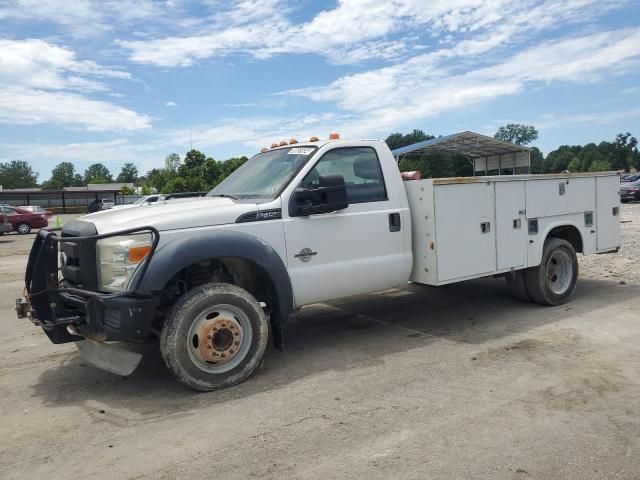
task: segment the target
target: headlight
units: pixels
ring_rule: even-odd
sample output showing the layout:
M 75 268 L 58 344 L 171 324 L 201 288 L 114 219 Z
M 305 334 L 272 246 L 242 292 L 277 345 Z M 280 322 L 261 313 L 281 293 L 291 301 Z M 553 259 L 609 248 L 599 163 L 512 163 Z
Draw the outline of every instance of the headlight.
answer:
M 126 289 L 136 269 L 143 261 L 151 251 L 154 236 L 150 233 L 142 233 L 123 236 L 116 236 L 102 239 L 97 242 L 96 253 L 98 268 L 98 288 L 102 291 L 118 292 Z

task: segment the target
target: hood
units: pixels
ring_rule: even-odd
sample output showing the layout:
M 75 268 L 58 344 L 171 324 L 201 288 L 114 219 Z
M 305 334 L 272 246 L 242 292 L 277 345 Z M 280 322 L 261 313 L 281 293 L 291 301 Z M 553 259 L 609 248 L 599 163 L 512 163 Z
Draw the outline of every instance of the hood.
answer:
M 94 223 L 99 234 L 140 227 L 151 226 L 160 231 L 165 230 L 187 228 L 234 223 L 241 214 L 259 210 L 258 204 L 239 203 L 229 198 L 213 197 L 197 197 L 185 199 L 174 200 L 133 208 L 109 209 L 83 216 L 82 220 Z

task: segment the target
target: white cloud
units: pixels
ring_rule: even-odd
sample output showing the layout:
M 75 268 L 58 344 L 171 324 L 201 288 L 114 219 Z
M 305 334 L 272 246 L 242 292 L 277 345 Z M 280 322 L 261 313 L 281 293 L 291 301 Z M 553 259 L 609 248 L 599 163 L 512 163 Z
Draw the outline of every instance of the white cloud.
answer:
M 50 124 L 70 126 L 93 131 L 124 130 L 136 130 L 150 128 L 151 118 L 109 102 L 94 100 L 88 97 L 87 93 L 110 90 L 103 82 L 104 79 L 131 79 L 130 73 L 117 68 L 105 67 L 88 60 L 78 60 L 75 53 L 71 50 L 36 39 L 17 41 L 0 39 L 0 123 L 11 124 Z
M 619 121 L 635 119 L 640 118 L 640 109 L 637 108 L 625 111 L 601 112 L 574 113 L 572 114 L 547 114 L 543 116 L 541 120 L 536 122 L 536 126 L 541 130 L 549 129 L 557 127 L 568 126 L 593 125 L 607 125 Z
M 93 100 L 81 95 L 65 92 L 51 92 L 21 87 L 3 87 L 0 91 L 0 123 L 29 125 L 38 124 L 47 124 L 71 126 L 92 131 L 131 131 L 151 128 L 151 119 L 146 115 L 141 115 L 133 111 L 113 104 L 109 102 Z
M 166 103 L 165 101 L 165 106 L 169 107 L 173 107 L 177 106 L 177 103 L 176 103 L 172 101 L 167 101 Z
M 132 78 L 129 73 L 117 68 L 104 67 L 87 60 L 78 60 L 74 52 L 66 48 L 50 44 L 42 40 L 36 39 L 29 39 L 20 41 L 0 39 L 0 84 L 29 86 L 33 88 L 83 90 L 89 91 L 106 89 L 106 87 L 97 81 L 84 78 L 85 76 L 103 78 L 128 79 Z
M 15 20 L 25 22 L 42 21 L 53 22 L 69 29 L 74 35 L 83 37 L 99 35 L 112 30 L 117 27 L 137 22 L 145 22 L 152 18 L 157 20 L 169 10 L 177 10 L 170 2 L 160 2 L 151 0 L 5 0 L 0 3 L 0 20 Z
M 189 66 L 204 59 L 241 52 L 259 59 L 265 59 L 277 54 L 298 53 L 313 53 L 322 55 L 337 64 L 359 63 L 371 59 L 391 60 L 405 57 L 418 48 L 429 47 L 432 37 L 445 37 L 452 33 L 462 36 L 475 36 L 472 43 L 482 43 L 483 36 L 488 38 L 489 48 L 530 30 L 542 29 L 557 24 L 568 24 L 587 20 L 622 4 L 608 0 L 525 0 L 518 2 L 503 0 L 431 0 L 427 7 L 423 0 L 340 0 L 335 8 L 321 11 L 310 20 L 296 24 L 291 21 L 290 9 L 280 0 L 238 0 L 227 3 L 215 2 L 216 14 L 208 19 L 199 32 L 189 35 L 172 35 L 160 38 L 137 40 L 118 40 L 118 44 L 130 52 L 130 60 L 165 67 Z M 401 39 L 390 39 L 391 35 L 399 35 Z
M 425 54 L 393 66 L 343 77 L 325 86 L 290 91 L 283 94 L 305 97 L 315 101 L 336 103 L 342 110 L 359 114 L 356 131 L 379 131 L 412 120 L 426 118 L 471 104 L 523 91 L 528 86 L 562 81 L 584 83 L 594 82 L 604 77 L 632 71 L 640 66 L 640 29 L 627 29 L 592 34 L 579 37 L 546 42 L 536 45 L 493 65 L 465 70 L 469 51 L 477 51 L 485 46 L 457 46 L 452 49 Z

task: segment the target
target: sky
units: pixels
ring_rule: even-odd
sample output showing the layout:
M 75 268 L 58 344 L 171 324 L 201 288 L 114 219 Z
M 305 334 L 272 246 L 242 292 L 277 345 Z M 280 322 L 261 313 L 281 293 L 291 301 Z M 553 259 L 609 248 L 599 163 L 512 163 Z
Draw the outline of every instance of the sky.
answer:
M 62 161 L 72 161 L 81 174 L 90 163 L 103 162 L 116 176 L 124 162 L 135 162 L 141 173 L 162 165 L 167 154 L 175 152 L 183 156 L 191 145 L 218 160 L 254 153 L 276 141 L 339 132 L 343 138 L 384 138 L 392 132 L 408 132 L 418 128 L 436 136 L 469 130 L 491 135 L 504 123 L 534 124 L 541 134 L 535 144 L 546 153 L 562 145 L 612 140 L 618 132 L 640 133 L 640 0 L 356 0 L 287 2 L 280 0 L 0 0 L 0 161 L 26 160 L 40 173 L 39 181 L 47 179 L 53 166 Z

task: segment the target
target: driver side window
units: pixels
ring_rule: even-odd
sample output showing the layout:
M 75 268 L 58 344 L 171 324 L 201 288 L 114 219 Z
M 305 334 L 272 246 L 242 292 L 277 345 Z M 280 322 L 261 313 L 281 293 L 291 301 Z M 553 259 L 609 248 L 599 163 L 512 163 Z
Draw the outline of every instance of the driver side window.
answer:
M 300 187 L 304 189 L 311 189 L 319 187 L 319 176 L 341 175 L 345 182 L 348 203 L 351 204 L 382 201 L 387 201 L 387 195 L 380 163 L 374 149 L 369 147 L 347 147 L 332 150 L 325 154 L 311 171 L 307 175 L 301 183 Z

